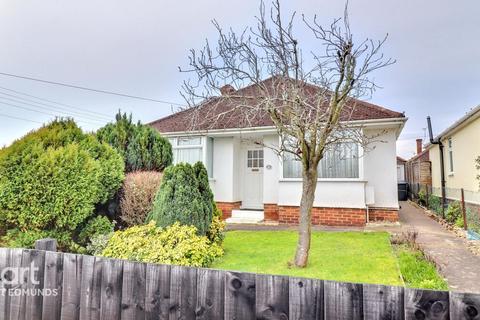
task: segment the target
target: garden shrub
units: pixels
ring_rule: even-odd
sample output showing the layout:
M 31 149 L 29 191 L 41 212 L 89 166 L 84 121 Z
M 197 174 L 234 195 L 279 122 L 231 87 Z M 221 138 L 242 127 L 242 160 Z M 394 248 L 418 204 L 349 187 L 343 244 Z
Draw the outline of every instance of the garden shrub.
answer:
M 157 227 L 153 221 L 148 224 L 129 228 L 123 231 L 116 231 L 109 240 L 107 246 L 102 253 L 102 256 L 120 259 L 126 259 L 143 262 L 173 264 L 177 265 L 201 267 L 208 267 L 216 257 L 222 256 L 223 252 L 221 247 L 210 242 L 206 236 L 199 236 L 195 227 L 182 225 L 176 223 L 164 229 Z
M 469 208 L 467 208 L 466 213 L 467 223 L 468 229 L 475 232 L 480 235 L 480 213 L 477 208 L 477 210 L 473 210 Z
M 209 229 L 207 233 L 207 236 L 210 241 L 210 242 L 215 243 L 221 246 L 225 237 L 225 229 L 226 223 L 222 219 L 222 212 L 215 206 L 214 216 L 212 220 L 212 222 Z
M 427 203 L 427 195 L 425 189 L 421 189 L 418 194 L 418 200 L 420 205 L 426 205 Z
M 155 171 L 139 171 L 126 174 L 122 189 L 120 201 L 120 218 L 127 226 L 131 226 L 144 223 L 153 206 L 153 202 L 162 180 L 162 174 Z
M 208 185 L 208 177 L 206 174 L 206 170 L 201 163 L 192 166 L 186 163 L 181 163 L 174 166 L 169 167 L 165 170 L 160 188 L 155 198 L 153 208 L 147 220 L 154 220 L 159 227 L 166 227 L 178 222 L 183 225 L 191 225 L 195 226 L 199 235 L 206 235 L 212 222 L 213 213 L 214 209 L 213 196 Z
M 434 195 L 430 195 L 429 198 L 428 202 L 429 204 L 429 208 L 437 214 L 441 214 L 442 212 L 442 208 L 441 201 L 440 197 Z
M 445 219 L 448 223 L 453 224 L 455 224 L 458 218 L 462 217 L 462 210 L 461 203 L 458 201 L 452 201 L 448 206 L 447 211 L 446 209 Z
M 114 229 L 114 223 L 110 221 L 107 217 L 103 216 L 96 216 L 88 221 L 82 228 L 79 234 L 78 239 L 80 243 L 84 244 L 88 244 L 91 239 L 99 235 L 102 235 L 112 233 Z
M 44 230 L 32 230 L 22 231 L 18 229 L 9 229 L 6 234 L 2 239 L 7 247 L 18 248 L 34 248 L 35 242 L 36 240 L 46 238 L 52 238 L 56 239 L 59 251 L 63 251 L 80 253 L 84 253 L 84 248 L 75 242 L 72 238 L 71 232 L 66 231 Z
M 132 121 L 132 117 L 119 112 L 116 116 L 116 122 L 108 124 L 97 131 L 96 135 L 99 140 L 107 143 L 115 148 L 125 159 L 125 170 L 129 172 L 140 170 L 149 171 L 162 171 L 172 163 L 173 155 L 171 146 L 168 140 L 160 135 L 158 131 L 146 125 L 142 125 L 140 122 L 135 125 Z
M 4 229 L 14 229 L 21 233 L 28 231 L 28 236 L 19 240 L 31 247 L 32 241 L 28 240 L 44 234 L 56 233 L 64 237 L 73 237 L 77 230 L 94 212 L 96 205 L 107 201 L 119 188 L 123 179 L 124 164 L 121 155 L 109 146 L 98 142 L 93 135 L 83 134 L 72 120 L 56 120 L 18 140 L 0 153 L 0 219 L 4 224 Z
M 107 246 L 110 239 L 113 235 L 113 232 L 106 234 L 99 234 L 94 236 L 90 239 L 90 243 L 88 244 L 86 248 L 86 252 L 91 255 L 97 255 L 95 256 L 101 255 Z

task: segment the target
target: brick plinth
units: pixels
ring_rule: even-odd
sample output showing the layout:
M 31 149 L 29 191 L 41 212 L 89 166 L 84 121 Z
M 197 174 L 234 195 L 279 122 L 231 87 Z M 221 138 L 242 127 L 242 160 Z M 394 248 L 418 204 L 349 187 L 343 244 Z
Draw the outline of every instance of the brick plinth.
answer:
M 398 222 L 399 220 L 398 210 L 386 208 L 372 208 L 370 209 L 369 210 L 369 221 L 383 221 L 394 222 Z
M 277 204 L 264 204 L 264 216 L 265 220 L 270 221 L 278 221 L 279 219 L 279 208 Z
M 240 209 L 241 203 L 241 201 L 236 201 L 238 202 L 216 202 L 216 204 L 219 210 L 222 211 L 222 218 L 225 219 L 230 218 L 232 214 L 232 210 L 239 209 Z
M 315 225 L 342 226 L 364 226 L 366 221 L 366 209 L 350 208 L 320 208 L 314 207 L 312 210 L 312 224 Z M 298 224 L 299 211 L 299 207 L 295 206 L 279 206 L 279 223 L 284 224 Z

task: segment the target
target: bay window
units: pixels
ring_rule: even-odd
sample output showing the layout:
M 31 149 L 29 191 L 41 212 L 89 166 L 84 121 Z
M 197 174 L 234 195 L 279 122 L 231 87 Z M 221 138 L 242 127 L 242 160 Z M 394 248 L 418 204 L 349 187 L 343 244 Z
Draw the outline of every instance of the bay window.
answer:
M 325 152 L 324 156 L 318 166 L 318 178 L 359 178 L 359 148 L 357 143 L 339 143 L 333 148 Z M 291 154 L 285 153 L 283 157 L 283 178 L 302 178 L 302 163 Z

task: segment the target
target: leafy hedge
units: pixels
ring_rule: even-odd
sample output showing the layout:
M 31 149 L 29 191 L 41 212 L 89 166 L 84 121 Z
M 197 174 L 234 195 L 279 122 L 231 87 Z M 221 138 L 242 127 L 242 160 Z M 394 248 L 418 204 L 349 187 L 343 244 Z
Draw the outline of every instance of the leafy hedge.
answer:
M 153 221 L 146 225 L 132 227 L 122 231 L 117 231 L 109 238 L 107 246 L 102 252 L 102 256 L 120 259 L 126 259 L 143 262 L 173 264 L 186 266 L 207 267 L 212 263 L 215 258 L 223 255 L 223 250 L 219 245 L 210 242 L 206 236 L 199 236 L 195 227 L 182 225 L 176 223 L 164 229 L 155 226 Z
M 166 227 L 178 222 L 183 225 L 191 225 L 195 226 L 199 235 L 206 235 L 211 225 L 215 208 L 213 200 L 213 195 L 208 184 L 208 177 L 207 172 L 202 163 L 199 162 L 193 166 L 186 163 L 181 163 L 167 168 L 164 172 L 162 183 L 155 199 L 152 211 L 148 217 L 148 221 L 154 220 L 159 227 Z
M 152 170 L 157 171 L 162 171 L 172 163 L 173 155 L 171 146 L 168 140 L 163 137 L 154 129 L 146 125 L 142 125 L 140 122 L 135 125 L 132 121 L 132 117 L 119 112 L 116 116 L 116 122 L 108 124 L 97 131 L 96 136 L 101 142 L 105 142 L 114 147 L 125 159 L 125 167 L 127 172 L 138 171 L 136 170 L 148 171 Z
M 73 121 L 59 119 L 28 134 L 8 147 L 0 150 L 0 219 L 4 229 L 11 229 L 10 235 L 16 232 L 26 233 L 24 241 L 13 241 L 17 244 L 29 244 L 34 237 L 55 233 L 66 242 L 65 247 L 71 247 L 70 239 L 79 232 L 79 228 L 94 214 L 95 205 L 106 202 L 119 189 L 124 177 L 124 164 L 121 155 L 109 146 L 101 143 L 93 136 L 82 132 Z M 12 241 L 12 237 L 6 237 Z

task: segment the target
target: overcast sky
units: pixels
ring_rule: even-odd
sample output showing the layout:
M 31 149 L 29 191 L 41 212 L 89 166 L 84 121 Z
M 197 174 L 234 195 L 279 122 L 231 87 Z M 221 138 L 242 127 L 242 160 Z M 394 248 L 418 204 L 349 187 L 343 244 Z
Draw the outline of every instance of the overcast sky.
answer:
M 216 40 L 216 33 L 209 20 L 216 18 L 222 25 L 237 28 L 251 24 L 258 9 L 258 0 L 232 1 L 219 0 L 133 1 L 105 0 L 59 1 L 43 1 L 0 0 L 0 72 L 22 75 L 59 82 L 179 103 L 183 101 L 179 93 L 181 82 L 189 76 L 179 73 L 177 67 L 185 65 L 188 48 L 200 48 L 205 38 Z M 389 38 L 384 50 L 387 56 L 397 59 L 397 64 L 375 73 L 375 81 L 383 87 L 369 101 L 397 111 L 404 111 L 409 119 L 397 144 L 399 155 L 407 158 L 413 155 L 415 148 L 415 139 L 424 137 L 425 117 L 431 114 L 435 132 L 439 132 L 480 102 L 480 42 L 480 2 L 476 0 L 466 1 L 436 0 L 372 0 L 366 1 L 350 0 L 350 18 L 353 32 L 357 38 L 369 37 L 378 38 L 389 32 Z M 8 144 L 57 115 L 72 115 L 85 130 L 94 130 L 108 121 L 118 109 L 132 113 L 136 119 L 148 122 L 172 113 L 172 105 L 131 99 L 45 84 L 0 75 L 0 146 Z M 316 13 L 325 24 L 342 15 L 343 1 L 284 0 L 284 10 L 295 10 L 308 16 Z M 57 105 L 3 89 L 13 90 L 64 104 Z M 314 45 L 306 34 L 300 34 L 301 44 L 308 48 Z M 20 103 L 18 97 L 42 102 L 43 104 L 28 102 Z

